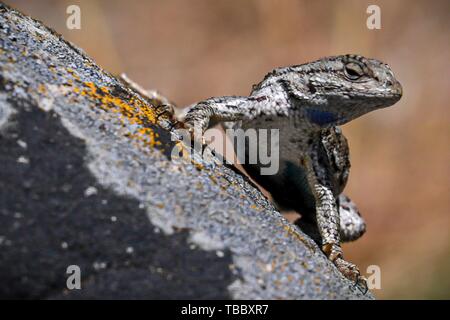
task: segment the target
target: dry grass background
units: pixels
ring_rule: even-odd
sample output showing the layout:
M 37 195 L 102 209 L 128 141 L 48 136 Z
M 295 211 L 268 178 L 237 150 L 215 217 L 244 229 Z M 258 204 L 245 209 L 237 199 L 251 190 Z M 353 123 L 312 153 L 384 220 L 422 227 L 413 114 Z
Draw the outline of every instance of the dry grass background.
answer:
M 274 67 L 301 63 L 324 56 L 348 53 L 358 53 L 385 61 L 390 64 L 404 88 L 404 96 L 398 104 L 391 108 L 375 112 L 343 127 L 351 146 L 352 170 L 347 192 L 357 203 L 368 223 L 368 232 L 361 240 L 344 246 L 346 257 L 364 269 L 371 264 L 380 265 L 382 273 L 382 289 L 373 291 L 378 298 L 450 298 L 450 239 L 449 162 L 450 113 L 448 109 L 450 98 L 450 41 L 450 1 L 405 0 L 389 1 L 289 1 L 259 0 L 248 1 L 228 0 L 110 1 L 91 0 L 79 1 L 5 1 L 45 23 L 82 48 L 102 66 L 113 73 L 125 72 L 144 87 L 158 89 L 181 106 L 212 96 L 248 94 L 252 84 L 257 82 Z M 65 25 L 68 4 L 80 4 L 82 16 L 82 30 L 68 30 Z M 366 9 L 369 4 L 379 4 L 382 15 L 382 30 L 366 29 Z

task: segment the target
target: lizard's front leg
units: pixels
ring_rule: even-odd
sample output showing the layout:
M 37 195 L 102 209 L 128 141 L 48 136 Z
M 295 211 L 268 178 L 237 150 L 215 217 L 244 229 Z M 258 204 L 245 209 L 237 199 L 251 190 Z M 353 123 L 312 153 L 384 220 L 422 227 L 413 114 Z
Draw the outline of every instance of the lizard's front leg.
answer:
M 322 238 L 322 249 L 327 256 L 336 266 L 344 276 L 356 283 L 365 283 L 365 280 L 360 275 L 359 269 L 353 264 L 344 260 L 342 250 L 340 244 L 340 217 L 336 199 L 333 193 L 331 182 L 325 171 L 321 166 L 315 149 L 311 148 L 309 154 L 303 157 L 302 162 L 308 173 L 308 182 L 313 193 L 316 203 L 316 216 L 318 228 Z
M 248 97 L 226 96 L 228 97 L 211 98 L 198 103 L 187 108 L 186 114 L 181 116 L 180 120 L 184 122 L 186 126 L 192 129 L 199 129 L 202 134 L 205 131 L 214 123 L 229 121 L 238 121 L 250 116 L 248 107 Z

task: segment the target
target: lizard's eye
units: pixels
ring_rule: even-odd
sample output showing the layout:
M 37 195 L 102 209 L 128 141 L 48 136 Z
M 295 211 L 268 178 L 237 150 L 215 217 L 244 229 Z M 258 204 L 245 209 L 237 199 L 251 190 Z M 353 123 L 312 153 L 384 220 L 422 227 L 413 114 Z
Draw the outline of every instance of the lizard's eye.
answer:
M 346 77 L 350 80 L 356 80 L 363 76 L 364 74 L 363 68 L 358 64 L 351 62 L 352 63 L 347 63 L 344 68 L 345 73 Z

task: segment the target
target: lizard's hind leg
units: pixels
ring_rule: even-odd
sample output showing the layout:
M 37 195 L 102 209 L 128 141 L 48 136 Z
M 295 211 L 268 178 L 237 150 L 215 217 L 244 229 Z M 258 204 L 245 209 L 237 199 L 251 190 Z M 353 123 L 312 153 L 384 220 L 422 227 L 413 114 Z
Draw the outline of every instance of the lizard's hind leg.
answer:
M 361 216 L 354 202 L 345 195 L 341 194 L 338 201 L 339 206 L 340 224 L 340 242 L 350 242 L 358 239 L 366 232 L 366 224 L 364 220 Z M 300 229 L 312 238 L 318 245 L 322 246 L 322 239 L 317 225 L 317 221 L 311 216 L 306 216 L 295 221 L 295 224 L 300 227 Z
M 344 194 L 341 194 L 338 199 L 340 219 L 340 238 L 341 242 L 353 241 L 359 238 L 364 234 L 366 230 L 366 226 L 365 222 L 361 216 L 354 202 Z

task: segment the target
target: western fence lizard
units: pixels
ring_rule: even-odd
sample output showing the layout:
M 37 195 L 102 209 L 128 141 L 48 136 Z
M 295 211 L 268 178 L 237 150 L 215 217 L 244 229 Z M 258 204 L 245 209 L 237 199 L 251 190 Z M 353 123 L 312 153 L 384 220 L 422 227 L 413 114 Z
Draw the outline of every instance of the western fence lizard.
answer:
M 190 107 L 184 117 L 184 123 L 191 128 L 198 126 L 202 132 L 206 130 L 211 122 L 239 122 L 235 126 L 244 129 L 266 129 L 275 128 L 280 130 L 280 171 L 274 175 L 261 175 L 259 169 L 260 164 L 243 164 L 244 168 L 254 179 L 271 193 L 275 201 L 282 207 L 296 210 L 302 214 L 302 223 L 306 229 L 316 226 L 320 235 L 322 249 L 328 257 L 346 277 L 357 282 L 364 281 L 355 265 L 344 260 L 340 242 L 358 239 L 365 232 L 365 224 L 351 200 L 342 194 L 347 181 L 350 167 L 348 145 L 338 126 L 346 123 L 368 112 L 393 105 L 402 97 L 402 88 L 388 65 L 377 60 L 355 55 L 344 55 L 325 58 L 306 64 L 275 69 L 265 77 L 263 81 L 254 86 L 250 96 L 232 96 L 207 99 Z
M 317 241 L 326 255 L 347 278 L 365 285 L 365 281 L 355 265 L 344 260 L 340 243 L 357 239 L 365 232 L 365 224 L 353 202 L 342 193 L 347 181 L 350 167 L 348 146 L 339 126 L 371 111 L 393 105 L 402 97 L 402 88 L 392 72 L 389 66 L 377 60 L 355 55 L 344 55 L 324 58 L 316 61 L 300 65 L 278 68 L 267 74 L 263 81 L 254 86 L 250 96 L 231 96 L 211 98 L 197 103 L 187 108 L 181 120 L 191 130 L 198 127 L 202 133 L 213 123 L 223 122 L 236 128 L 249 129 L 279 129 L 280 170 L 274 175 L 260 175 L 261 163 L 251 164 L 245 161 L 243 165 L 249 175 L 272 194 L 275 201 L 280 207 L 295 210 L 303 215 L 299 225 Z

